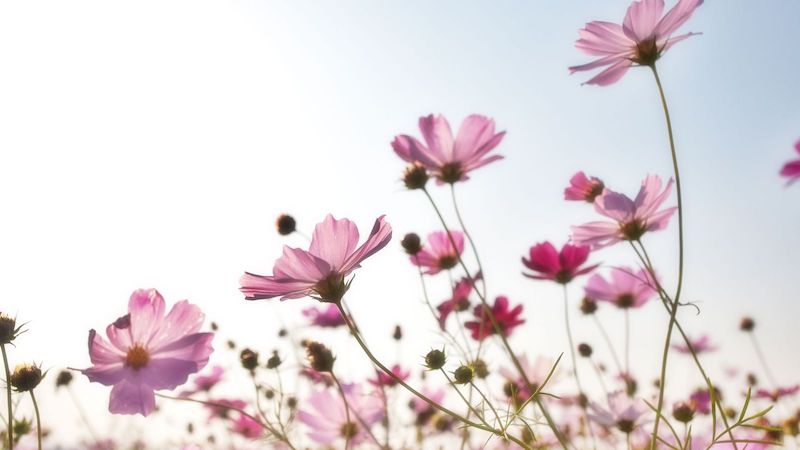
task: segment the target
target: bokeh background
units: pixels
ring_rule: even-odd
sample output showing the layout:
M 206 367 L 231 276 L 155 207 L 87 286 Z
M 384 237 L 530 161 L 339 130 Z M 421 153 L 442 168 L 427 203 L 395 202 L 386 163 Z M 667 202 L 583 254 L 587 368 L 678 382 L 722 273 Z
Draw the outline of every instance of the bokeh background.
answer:
M 562 201 L 562 191 L 572 173 L 581 169 L 603 178 L 610 187 L 633 195 L 645 174 L 672 175 L 665 128 L 655 86 L 648 70 L 633 70 L 612 88 L 581 86 L 584 75 L 568 76 L 567 67 L 589 60 L 573 48 L 577 29 L 590 20 L 622 21 L 628 0 L 544 2 L 220 1 L 33 1 L 0 3 L 0 310 L 17 315 L 30 329 L 12 352 L 12 361 L 36 360 L 46 368 L 87 367 L 86 335 L 124 313 L 129 293 L 140 287 L 157 287 L 170 303 L 188 297 L 239 342 L 269 350 L 282 323 L 292 324 L 312 301 L 246 302 L 238 292 L 237 278 L 243 270 L 268 274 L 282 244 L 306 245 L 300 237 L 280 238 L 273 229 L 276 215 L 291 212 L 307 234 L 328 212 L 357 221 L 365 235 L 377 215 L 386 213 L 395 230 L 395 241 L 360 269 L 348 299 L 365 332 L 387 362 L 398 357 L 389 335 L 394 324 L 403 324 L 407 337 L 399 357 L 409 365 L 440 341 L 422 303 L 416 273 L 398 246 L 402 233 L 438 230 L 436 218 L 419 193 L 405 192 L 399 178 L 403 165 L 388 146 L 395 133 L 418 134 L 416 118 L 432 112 L 446 114 L 455 127 L 470 112 L 492 116 L 508 134 L 498 151 L 507 159 L 482 169 L 457 189 L 465 217 L 478 243 L 491 292 L 525 304 L 527 324 L 512 341 L 527 352 L 556 356 L 566 350 L 559 288 L 523 279 L 519 259 L 537 240 L 566 241 L 570 226 L 594 218 L 591 208 Z M 685 299 L 698 303 L 701 315 L 686 307 L 680 319 L 694 333 L 709 332 L 722 351 L 708 358 L 714 376 L 731 366 L 755 366 L 755 355 L 737 328 L 741 315 L 755 316 L 768 358 L 783 383 L 799 381 L 798 276 L 800 185 L 789 189 L 776 174 L 800 135 L 798 1 L 709 0 L 683 29 L 704 33 L 674 47 L 659 64 L 673 116 L 685 190 L 687 259 Z M 654 304 L 634 316 L 633 366 L 645 379 L 656 376 L 666 319 L 663 309 Z M 99 428 L 152 431 L 158 423 L 106 417 L 108 389 L 79 380 L 75 388 Z M 82 436 L 72 404 L 49 388 L 42 395 L 45 419 L 66 442 Z M 675 279 L 677 228 L 646 238 L 667 285 Z M 676 355 L 670 374 L 678 391 L 701 384 L 688 362 Z M 340 357 L 356 373 L 370 373 L 361 354 L 331 336 Z M 626 247 L 596 253 L 592 259 L 607 264 L 634 264 Z M 608 309 L 600 314 L 617 342 L 622 343 L 622 316 Z M 600 343 L 589 320 L 575 319 L 578 340 Z M 435 197 L 448 206 L 447 189 L 435 189 Z M 572 302 L 579 301 L 581 282 L 571 285 Z M 442 298 L 447 281 L 442 277 L 435 300 Z

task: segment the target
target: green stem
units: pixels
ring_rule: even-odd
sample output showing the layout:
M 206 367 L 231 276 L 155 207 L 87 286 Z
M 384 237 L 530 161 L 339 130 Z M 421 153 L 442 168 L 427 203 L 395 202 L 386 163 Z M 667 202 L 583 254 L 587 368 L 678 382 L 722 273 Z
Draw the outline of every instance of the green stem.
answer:
M 749 332 L 751 339 L 752 343 L 765 374 L 767 378 L 773 389 L 777 389 L 778 385 L 767 362 L 765 355 L 753 331 Z
M 483 295 L 486 298 L 487 294 L 486 280 L 483 266 L 481 262 L 477 248 L 473 239 L 465 224 L 459 209 L 456 197 L 454 184 L 451 184 L 451 197 L 457 219 L 472 249 L 479 271 L 483 277 L 481 279 Z
M 5 348 L 5 344 L 0 344 L 0 349 L 2 353 L 6 378 L 7 404 L 8 402 L 7 408 L 8 418 L 7 416 L 8 425 L 7 434 L 8 438 L 9 450 L 13 450 L 14 445 L 13 430 L 13 418 L 12 395 L 11 377 L 7 354 Z
M 624 371 L 616 351 L 607 332 L 600 321 L 595 313 L 592 315 L 595 323 L 603 338 L 605 342 L 608 347 L 617 370 L 621 375 Z
M 672 159 L 676 188 L 678 211 L 679 239 L 679 262 L 677 288 L 670 312 L 670 318 L 662 357 L 659 392 L 657 407 L 658 411 L 663 409 L 666 380 L 666 373 L 673 330 L 676 322 L 676 317 L 682 288 L 684 267 L 684 236 L 682 194 L 680 176 L 674 139 L 670 115 L 662 85 L 655 65 L 650 65 L 652 70 L 659 93 L 665 117 Z M 656 441 L 661 417 L 657 414 L 654 424 L 652 436 L 651 450 L 656 450 Z
M 345 414 L 348 427 L 352 424 L 350 416 L 350 407 L 348 402 L 343 388 L 337 377 L 334 375 L 333 371 L 329 371 L 330 375 L 337 387 L 337 389 L 340 395 L 345 407 Z M 347 450 L 349 449 L 350 436 L 349 432 L 345 434 L 345 444 L 344 449 Z M 380 446 L 379 442 L 376 440 L 374 442 Z M 373 440 L 376 437 L 372 436 Z
M 37 436 L 38 450 L 42 450 L 42 430 L 40 414 L 38 404 L 36 398 L 34 394 L 34 390 L 30 390 L 30 394 L 34 409 L 37 427 Z
M 596 448 L 596 439 L 594 435 L 593 429 L 586 410 L 584 402 L 587 399 L 579 377 L 575 343 L 573 337 L 570 320 L 568 296 L 566 284 L 563 284 L 564 309 L 565 323 L 573 369 L 573 374 L 579 394 L 579 401 L 587 427 L 591 436 L 594 448 Z

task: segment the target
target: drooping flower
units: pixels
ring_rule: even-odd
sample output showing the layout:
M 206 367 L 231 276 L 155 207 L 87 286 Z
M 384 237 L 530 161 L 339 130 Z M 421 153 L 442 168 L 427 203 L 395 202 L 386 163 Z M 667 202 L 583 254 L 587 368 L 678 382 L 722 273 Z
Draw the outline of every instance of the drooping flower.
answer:
M 308 433 L 309 438 L 319 444 L 331 446 L 335 448 L 344 448 L 344 442 L 348 440 L 351 445 L 357 445 L 368 439 L 368 434 L 364 428 L 363 423 L 370 427 L 383 420 L 383 410 L 381 402 L 377 397 L 365 395 L 360 385 L 354 384 L 346 384 L 342 387 L 348 402 L 346 407 L 339 393 L 331 389 L 313 392 L 307 400 L 308 406 L 300 409 L 297 416 L 299 420 L 309 428 Z
M 347 219 L 336 220 L 330 213 L 325 219 L 315 227 L 310 246 L 308 251 L 296 248 L 284 247 L 283 254 L 274 264 L 272 275 L 266 276 L 246 273 L 240 278 L 241 290 L 247 300 L 267 299 L 281 296 L 282 300 L 311 296 L 325 302 L 339 302 L 349 287 L 344 278 L 360 266 L 360 263 L 384 247 L 390 241 L 392 233 L 391 227 L 381 215 L 376 221 L 369 236 L 362 245 L 358 248 L 359 233 L 355 224 Z
M 570 185 L 564 191 L 564 199 L 570 201 L 583 201 L 589 203 L 593 203 L 596 198 L 604 191 L 604 184 L 599 178 L 593 177 L 587 177 L 583 171 L 579 171 L 573 175 L 570 181 Z
M 500 373 L 506 381 L 504 391 L 508 397 L 512 397 L 522 402 L 526 400 L 547 381 L 549 387 L 558 382 L 561 377 L 561 373 L 557 370 L 553 371 L 556 364 L 555 360 L 541 355 L 536 357 L 532 363 L 530 361 L 527 355 L 522 355 L 517 358 L 528 380 L 531 384 L 534 392 L 531 392 L 517 370 L 505 367 L 500 369 Z M 550 376 L 551 371 L 554 373 Z
M 467 310 L 470 305 L 469 296 L 473 289 L 473 283 L 482 278 L 480 273 L 472 278 L 464 277 L 454 286 L 451 297 L 437 306 L 439 326 L 443 330 L 445 330 L 445 324 L 447 319 L 452 312 L 459 312 Z
M 395 379 L 382 371 L 377 371 L 375 378 L 367 380 L 370 384 L 377 387 L 381 386 L 388 387 L 392 387 L 398 384 Z M 395 376 L 404 381 L 408 380 L 411 371 L 404 369 L 398 364 L 394 364 L 390 369 Z
M 589 407 L 589 418 L 597 423 L 610 428 L 616 428 L 624 433 L 629 434 L 634 432 L 638 427 L 642 425 L 642 418 L 648 410 L 642 401 L 629 397 L 624 393 L 620 391 L 608 395 L 608 408 L 603 407 L 592 401 Z
M 780 173 L 781 176 L 787 177 L 790 184 L 796 182 L 800 177 L 800 157 L 799 159 L 788 161 L 783 167 Z M 795 144 L 795 149 L 798 154 L 800 154 L 800 139 Z
M 154 288 L 134 291 L 130 298 L 127 314 L 108 326 L 106 330 L 108 342 L 93 330 L 89 332 L 89 353 L 93 366 L 81 372 L 92 381 L 113 387 L 110 395 L 109 412 L 117 414 L 137 414 L 148 415 L 155 407 L 154 390 L 171 390 L 185 383 L 189 375 L 205 367 L 213 350 L 211 344 L 213 333 L 199 332 L 205 317 L 198 307 L 184 300 L 175 304 L 169 312 L 165 314 L 165 300 Z
M 756 392 L 755 397 L 761 399 L 768 399 L 774 402 L 776 402 L 785 397 L 793 396 L 800 392 L 800 385 L 795 385 L 793 386 L 783 387 L 779 387 L 773 390 L 760 389 Z
M 535 274 L 522 273 L 527 277 L 542 280 L 551 280 L 561 284 L 567 284 L 576 277 L 591 272 L 599 265 L 594 265 L 580 268 L 588 259 L 591 247 L 565 244 L 559 252 L 549 241 L 533 245 L 529 250 L 529 258 L 522 258 L 523 264 L 529 269 L 535 272 Z
M 326 328 L 334 328 L 347 325 L 337 306 L 333 304 L 317 308 L 313 307 L 307 308 L 302 311 L 303 315 L 310 320 L 311 325 Z
M 425 274 L 432 275 L 436 274 L 443 270 L 451 269 L 457 265 L 460 257 L 464 250 L 464 233 L 457 231 L 450 231 L 452 242 L 446 231 L 436 231 L 428 235 L 427 242 L 418 253 L 409 257 L 413 264 L 423 268 Z
M 593 275 L 589 280 L 585 288 L 585 295 L 593 300 L 613 303 L 618 307 L 624 309 L 641 307 L 651 299 L 656 293 L 655 286 L 648 272 L 642 269 L 635 271 L 624 268 L 612 268 L 610 275 L 610 281 L 598 274 Z
M 506 132 L 495 133 L 495 120 L 479 115 L 469 115 L 462 123 L 454 140 L 448 121 L 441 115 L 431 115 L 419 118 L 419 125 L 425 144 L 410 135 L 399 135 L 394 138 L 392 146 L 396 154 L 409 163 L 422 165 L 436 177 L 438 183 L 454 183 L 467 180 L 469 172 L 503 158 L 499 155 L 486 155 L 499 144 Z
M 224 374 L 224 370 L 220 365 L 215 365 L 208 374 L 199 374 L 192 379 L 192 387 L 181 392 L 179 396 L 184 398 L 189 397 L 198 393 L 207 393 L 222 380 Z
M 632 2 L 621 25 L 602 21 L 594 21 L 586 24 L 585 28 L 579 30 L 579 38 L 574 46 L 585 53 L 600 58 L 587 64 L 570 67 L 570 73 L 605 67 L 603 71 L 585 83 L 603 86 L 613 84 L 623 77 L 629 68 L 635 65 L 642 66 L 654 66 L 657 60 L 676 43 L 696 34 L 688 33 L 676 36 L 672 36 L 691 16 L 696 8 L 702 4 L 704 0 L 678 0 L 674 7 L 664 14 L 664 0 L 642 0 Z
M 611 221 L 595 221 L 582 225 L 572 227 L 572 242 L 579 245 L 590 245 L 595 249 L 606 247 L 621 241 L 634 241 L 639 239 L 647 232 L 656 231 L 666 228 L 672 215 L 678 208 L 674 207 L 658 210 L 668 197 L 671 191 L 673 182 L 671 178 L 665 188 L 661 191 L 662 183 L 660 177 L 653 175 L 648 175 L 643 182 L 636 198 L 632 200 L 623 194 L 606 189 L 594 202 L 595 209 L 598 213 L 613 220 Z
M 697 354 L 713 352 L 719 348 L 711 342 L 710 336 L 706 335 L 703 335 L 695 340 L 688 340 L 690 341 L 688 345 L 684 342 L 680 342 L 672 345 L 672 348 L 678 352 L 684 354 L 691 354 L 693 350 Z
M 491 307 L 491 311 L 504 336 L 509 336 L 514 328 L 525 323 L 525 319 L 520 318 L 523 308 L 522 303 L 510 309 L 508 298 L 504 296 L 498 296 L 495 300 L 495 304 Z M 490 317 L 482 304 L 476 306 L 473 311 L 476 321 L 469 321 L 465 323 L 465 328 L 471 331 L 471 337 L 476 340 L 480 341 L 496 333 Z

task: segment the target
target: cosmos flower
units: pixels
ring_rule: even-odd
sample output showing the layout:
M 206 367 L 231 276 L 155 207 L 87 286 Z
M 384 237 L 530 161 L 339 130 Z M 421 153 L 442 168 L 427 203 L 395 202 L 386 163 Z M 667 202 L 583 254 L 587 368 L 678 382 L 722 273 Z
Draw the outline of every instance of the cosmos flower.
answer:
M 311 325 L 326 328 L 334 328 L 346 325 L 346 322 L 342 316 L 337 305 L 332 305 L 323 306 L 318 308 L 314 307 L 307 308 L 302 311 L 303 316 L 304 316 L 310 320 Z
M 596 198 L 604 191 L 604 183 L 599 179 L 595 177 L 587 177 L 583 171 L 579 171 L 573 175 L 570 181 L 570 185 L 564 191 L 564 199 L 570 201 L 583 201 L 589 203 L 593 203 Z
M 755 393 L 755 398 L 773 400 L 771 401 L 776 402 L 785 397 L 793 396 L 799 392 L 800 392 L 800 385 L 796 385 L 792 386 L 775 388 L 774 390 L 760 389 Z
M 708 335 L 704 335 L 695 340 L 690 340 L 691 347 L 684 342 L 677 343 L 672 345 L 672 348 L 683 354 L 691 354 L 693 349 L 696 354 L 713 352 L 719 348 L 713 343 Z
M 413 264 L 423 268 L 425 274 L 432 275 L 436 274 L 443 270 L 451 269 L 457 265 L 460 257 L 464 250 L 464 233 L 457 231 L 450 231 L 450 236 L 452 236 L 452 242 L 446 231 L 436 231 L 428 235 L 426 245 L 416 254 L 409 257 Z
M 500 296 L 496 298 L 491 310 L 502 332 L 503 336 L 509 336 L 514 328 L 526 322 L 519 317 L 523 309 L 523 305 L 520 304 L 510 309 L 508 298 L 504 296 Z M 471 337 L 476 340 L 480 341 L 496 333 L 495 329 L 488 314 L 483 305 L 477 305 L 473 311 L 473 315 L 478 320 L 466 322 L 464 326 L 471 331 Z
M 596 301 L 603 301 L 613 303 L 618 307 L 624 309 L 641 307 L 657 294 L 650 276 L 643 268 L 637 271 L 622 267 L 624 268 L 612 268 L 609 281 L 598 273 L 592 276 L 584 289 L 586 296 Z
M 565 244 L 559 253 L 550 242 L 537 243 L 529 249 L 529 258 L 522 258 L 523 264 L 529 269 L 535 272 L 535 274 L 522 273 L 528 278 L 543 280 L 551 280 L 561 284 L 566 284 L 576 277 L 591 272 L 599 265 L 594 265 L 582 268 L 581 267 L 588 259 L 591 247 Z
M 704 0 L 678 0 L 674 7 L 664 15 L 664 0 L 642 0 L 631 3 L 622 24 L 599 21 L 590 22 L 578 32 L 580 37 L 576 42 L 575 47 L 587 54 L 600 57 L 590 63 L 569 68 L 571 73 L 604 67 L 603 71 L 585 83 L 603 86 L 613 84 L 622 78 L 631 66 L 654 66 L 656 61 L 675 44 L 695 34 L 689 33 L 676 36 L 672 36 L 691 16 L 696 8 L 702 4 Z
M 189 397 L 198 393 L 207 393 L 222 380 L 224 374 L 224 370 L 220 365 L 216 365 L 211 369 L 211 373 L 205 374 L 199 374 L 194 377 L 192 381 L 192 386 L 190 389 L 182 391 L 179 396 L 184 398 Z
M 364 394 L 360 384 L 344 384 L 343 388 L 349 409 L 349 413 L 339 393 L 332 389 L 328 389 L 312 393 L 306 401 L 307 405 L 300 408 L 297 416 L 300 421 L 308 427 L 308 435 L 310 439 L 319 444 L 330 446 L 334 448 L 344 448 L 344 442 L 349 440 L 350 445 L 357 445 L 368 439 L 368 434 L 363 427 L 363 423 L 370 427 L 383 420 L 383 408 L 380 400 L 376 397 Z
M 800 157 L 799 159 L 788 161 L 783 167 L 780 173 L 780 175 L 788 178 L 790 184 L 800 179 Z M 795 144 L 795 149 L 798 154 L 800 154 L 800 139 Z
M 451 297 L 440 304 L 436 308 L 439 314 L 438 320 L 441 329 L 445 331 L 445 324 L 447 319 L 452 312 L 459 312 L 467 310 L 470 305 L 469 296 L 473 289 L 473 283 L 477 280 L 481 279 L 481 273 L 472 278 L 464 277 L 454 286 Z
M 595 209 L 598 213 L 613 220 L 611 221 L 595 221 L 582 225 L 572 227 L 572 242 L 579 245 L 589 245 L 596 249 L 606 247 L 621 241 L 634 241 L 639 239 L 647 232 L 656 231 L 666 228 L 672 215 L 678 208 L 674 207 L 658 210 L 669 196 L 674 181 L 670 179 L 663 191 L 660 176 L 648 175 L 643 182 L 638 194 L 633 200 L 623 194 L 606 189 L 594 202 Z
M 130 298 L 127 313 L 106 328 L 108 342 L 91 329 L 89 335 L 89 353 L 93 366 L 81 372 L 92 381 L 113 387 L 110 395 L 109 412 L 119 414 L 141 414 L 145 416 L 155 409 L 154 390 L 172 390 L 185 383 L 189 375 L 205 367 L 213 350 L 211 343 L 214 333 L 200 333 L 204 318 L 200 309 L 184 300 L 175 304 L 169 312 L 165 314 L 165 300 L 155 289 L 134 291 Z
M 347 219 L 336 220 L 330 213 L 324 221 L 318 224 L 315 228 L 308 251 L 296 248 L 284 247 L 283 254 L 274 264 L 273 275 L 267 276 L 246 273 L 240 278 L 241 290 L 247 300 L 267 299 L 281 296 L 282 300 L 311 296 L 325 302 L 339 302 L 349 287 L 344 278 L 360 267 L 360 263 L 387 245 L 391 238 L 392 232 L 391 226 L 381 216 L 376 220 L 369 236 L 360 247 L 356 247 L 359 240 L 359 233 L 355 224 Z
M 376 371 L 376 378 L 368 380 L 370 384 L 377 387 L 381 386 L 392 387 L 397 385 L 397 381 L 382 371 Z M 404 369 L 398 364 L 394 364 L 390 369 L 393 374 L 401 380 L 406 381 L 410 375 L 410 371 Z
M 426 144 L 411 136 L 399 135 L 394 138 L 392 146 L 396 154 L 409 163 L 421 165 L 433 174 L 439 183 L 454 183 L 467 180 L 469 172 L 503 158 L 499 155 L 486 155 L 499 144 L 506 132 L 495 133 L 495 125 L 492 119 L 479 115 L 469 115 L 462 123 L 454 140 L 448 121 L 442 116 L 430 115 L 419 119 L 419 127 Z
M 613 393 L 608 396 L 608 408 L 603 407 L 592 401 L 589 407 L 589 418 L 599 424 L 611 428 L 616 428 L 624 433 L 629 434 L 634 432 L 638 427 L 642 425 L 642 418 L 648 410 L 642 401 L 628 397 L 626 394 L 620 391 Z

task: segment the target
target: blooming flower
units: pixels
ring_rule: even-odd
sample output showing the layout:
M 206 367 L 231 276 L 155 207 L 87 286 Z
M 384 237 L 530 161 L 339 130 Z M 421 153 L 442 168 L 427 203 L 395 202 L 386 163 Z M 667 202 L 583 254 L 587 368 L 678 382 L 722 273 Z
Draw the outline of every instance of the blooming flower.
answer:
M 601 21 L 588 22 L 584 29 L 579 30 L 579 38 L 576 42 L 576 47 L 583 52 L 600 58 L 587 64 L 569 67 L 571 73 L 605 67 L 606 69 L 585 83 L 603 86 L 613 84 L 623 77 L 632 65 L 651 66 L 673 45 L 695 34 L 689 33 L 677 36 L 672 36 L 690 17 L 703 0 L 679 0 L 674 7 L 664 15 L 664 0 L 641 0 L 632 2 L 628 9 L 622 25 Z
M 324 372 L 320 372 L 310 367 L 303 367 L 300 372 L 300 375 L 308 378 L 311 382 L 328 386 L 332 386 L 334 383 L 333 379 L 329 373 Z
M 209 402 L 204 404 L 204 406 L 209 412 L 208 423 L 216 419 L 231 419 L 233 413 L 237 410 L 242 410 L 247 407 L 247 403 L 243 400 L 237 399 L 229 399 L 219 398 L 210 400 Z
M 519 305 L 509 310 L 509 302 L 507 297 L 500 296 L 496 298 L 491 310 L 502 332 L 503 336 L 507 336 L 518 326 L 526 322 L 519 317 L 523 309 L 523 305 Z M 482 304 L 476 306 L 473 311 L 476 321 L 469 321 L 465 323 L 465 327 L 471 331 L 471 335 L 473 339 L 480 341 L 496 333 L 495 329 L 489 316 Z
M 370 427 L 383 419 L 383 409 L 380 400 L 373 396 L 364 395 L 360 385 L 354 384 L 344 384 L 343 388 L 347 402 L 347 407 L 338 392 L 330 389 L 314 392 L 307 400 L 309 406 L 299 409 L 297 418 L 309 428 L 308 437 L 317 443 L 335 448 L 344 448 L 344 442 L 348 440 L 351 445 L 360 444 L 368 438 L 366 431 L 363 427 L 362 422 Z
M 531 247 L 529 251 L 529 258 L 522 258 L 523 264 L 529 269 L 537 273 L 533 274 L 522 273 L 527 277 L 542 280 L 551 280 L 561 284 L 566 284 L 576 277 L 590 272 L 599 265 L 594 265 L 582 268 L 580 267 L 587 261 L 590 251 L 590 247 L 565 244 L 559 253 L 550 242 L 543 242 Z
M 392 387 L 397 385 L 397 381 L 387 374 L 381 371 L 377 371 L 376 378 L 368 380 L 370 384 L 377 387 L 381 386 Z M 391 371 L 395 376 L 404 381 L 408 379 L 410 375 L 410 371 L 403 369 L 399 364 L 395 364 L 391 367 Z
M 155 289 L 136 290 L 131 296 L 128 307 L 128 313 L 107 327 L 108 342 L 91 329 L 89 335 L 89 353 L 93 366 L 81 372 L 91 380 L 112 387 L 109 406 L 110 413 L 147 415 L 155 409 L 154 390 L 173 389 L 186 382 L 189 375 L 204 368 L 213 350 L 211 344 L 213 333 L 199 333 L 204 317 L 200 309 L 184 300 L 175 304 L 169 312 L 165 314 L 165 300 Z
M 396 154 L 409 163 L 421 165 L 434 174 L 439 183 L 453 183 L 467 180 L 469 172 L 503 158 L 499 155 L 485 156 L 501 142 L 506 132 L 495 133 L 494 120 L 480 115 L 469 115 L 462 123 L 454 140 L 448 121 L 442 116 L 430 115 L 419 119 L 419 127 L 425 141 L 425 145 L 415 138 L 407 135 L 397 135 L 391 144 Z
M 427 244 L 416 254 L 409 257 L 412 263 L 417 266 L 424 268 L 424 273 L 431 275 L 436 274 L 443 270 L 447 270 L 456 266 L 464 249 L 464 233 L 457 231 L 450 231 L 451 240 L 446 231 L 437 231 L 428 235 L 427 240 Z
M 233 433 L 240 435 L 248 439 L 257 439 L 264 434 L 264 430 L 261 424 L 252 418 L 240 413 L 231 422 L 231 426 L 230 428 Z
M 641 419 L 647 410 L 644 404 L 640 401 L 629 397 L 621 391 L 613 393 L 608 396 L 608 410 L 594 402 L 591 402 L 589 407 L 590 411 L 588 415 L 590 419 L 606 427 L 614 427 L 627 434 L 634 432 L 641 424 Z
M 793 396 L 799 392 L 800 392 L 800 385 L 793 385 L 795 386 L 784 387 L 780 387 L 776 389 L 772 390 L 760 389 L 756 392 L 755 397 L 761 399 L 769 399 L 776 403 L 779 400 L 784 397 Z
M 211 369 L 211 373 L 207 374 L 199 374 L 193 378 L 193 387 L 182 392 L 179 396 L 185 398 L 203 392 L 207 393 L 222 380 L 224 374 L 224 370 L 221 366 L 217 365 Z
M 336 305 L 328 305 L 320 308 L 311 307 L 303 310 L 301 313 L 311 321 L 311 325 L 326 328 L 334 328 L 346 325 L 344 318 Z
M 702 388 L 696 390 L 690 395 L 689 402 L 692 407 L 698 412 L 702 414 L 709 414 L 711 411 L 711 392 L 707 389 Z
M 594 203 L 595 210 L 600 214 L 609 218 L 614 221 L 595 221 L 579 226 L 573 226 L 571 240 L 575 243 L 581 245 L 590 245 L 595 249 L 606 247 L 621 241 L 639 240 L 646 232 L 660 230 L 666 228 L 670 218 L 677 208 L 673 207 L 658 210 L 670 194 L 673 181 L 670 179 L 663 191 L 660 177 L 648 174 L 643 183 L 634 201 L 622 194 L 606 189 L 601 196 L 596 199 Z
M 641 307 L 655 295 L 656 291 L 649 275 L 644 269 L 635 272 L 628 268 L 612 268 L 610 275 L 610 282 L 598 274 L 593 275 L 589 280 L 585 288 L 585 295 L 593 300 L 610 302 L 623 309 Z
M 799 179 L 800 179 L 800 159 L 795 159 L 797 160 L 792 160 L 786 163 L 781 170 L 780 175 L 789 178 L 789 183 L 793 183 Z M 795 149 L 799 155 L 800 153 L 800 139 L 795 144 Z
M 274 264 L 272 276 L 266 276 L 247 273 L 240 278 L 241 290 L 247 300 L 265 299 L 279 297 L 283 300 L 314 296 L 325 302 L 339 302 L 349 287 L 344 278 L 361 265 L 360 263 L 384 247 L 390 241 L 392 233 L 391 227 L 381 215 L 376 221 L 369 236 L 361 246 L 356 248 L 359 238 L 359 233 L 355 224 L 347 219 L 336 220 L 330 213 L 325 219 L 315 227 L 310 246 L 308 251 L 296 248 L 284 247 L 283 254 Z
M 718 347 L 712 343 L 710 338 L 708 335 L 704 335 L 695 340 L 690 340 L 689 346 L 683 342 L 677 343 L 672 345 L 672 348 L 680 353 L 687 354 L 691 354 L 693 350 L 697 354 L 712 352 L 718 349 Z
M 570 185 L 564 191 L 564 199 L 570 201 L 584 201 L 592 204 L 596 198 L 604 191 L 604 185 L 602 181 L 595 177 L 588 178 L 582 170 L 573 175 L 570 181 Z
M 453 289 L 452 296 L 437 306 L 437 310 L 439 313 L 438 321 L 441 329 L 445 331 L 445 325 L 447 317 L 453 312 L 459 312 L 467 310 L 470 306 L 469 295 L 472 291 L 473 287 L 473 283 L 481 278 L 481 273 L 472 278 L 464 277 L 457 283 Z

